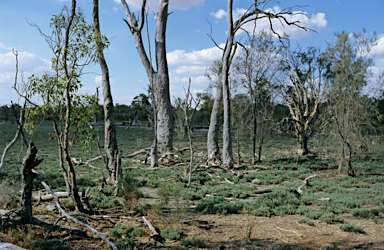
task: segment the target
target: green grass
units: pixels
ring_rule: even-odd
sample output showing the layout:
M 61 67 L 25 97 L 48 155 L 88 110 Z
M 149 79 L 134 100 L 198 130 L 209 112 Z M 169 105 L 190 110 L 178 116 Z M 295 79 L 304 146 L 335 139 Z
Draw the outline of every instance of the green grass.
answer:
M 365 234 L 364 229 L 363 227 L 355 224 L 344 224 L 340 226 L 340 229 L 343 231 L 348 232 L 352 232 L 356 233 Z

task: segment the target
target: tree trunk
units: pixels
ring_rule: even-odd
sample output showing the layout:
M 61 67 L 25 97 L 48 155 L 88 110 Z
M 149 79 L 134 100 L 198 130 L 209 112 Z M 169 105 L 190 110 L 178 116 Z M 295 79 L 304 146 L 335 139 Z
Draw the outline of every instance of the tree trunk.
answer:
M 341 174 L 344 161 L 344 155 L 345 145 L 343 141 L 341 142 L 340 155 L 338 170 L 338 174 L 340 175 Z
M 161 156 L 167 153 L 171 153 L 173 148 L 172 144 L 173 140 L 173 130 L 174 122 L 169 90 L 169 78 L 168 65 L 166 55 L 166 29 L 168 13 L 168 0 L 160 0 L 158 13 L 156 15 L 155 49 L 156 53 L 156 65 L 157 71 L 156 73 L 152 65 L 152 59 L 148 57 L 146 51 L 145 51 L 141 32 L 144 26 L 146 0 L 143 0 L 140 16 L 140 24 L 134 14 L 130 10 L 125 0 L 120 0 L 126 12 L 128 19 L 126 22 L 135 40 L 136 48 L 143 65 L 146 71 L 156 101 L 157 115 L 157 133 L 158 151 Z
M 223 95 L 224 112 L 223 133 L 223 163 L 232 169 L 234 163 L 233 158 L 232 148 L 231 133 L 230 101 L 229 78 L 230 58 L 232 53 L 233 39 L 234 41 L 233 21 L 232 10 L 233 0 L 228 0 L 228 27 L 229 25 L 227 42 L 224 51 L 222 62 L 222 73 Z
M 221 109 L 222 101 L 222 87 L 220 83 L 216 88 L 216 93 L 212 110 L 209 128 L 207 140 L 207 149 L 208 161 L 220 161 L 220 150 L 219 146 L 218 141 L 220 122 Z
M 117 170 L 118 160 L 116 159 L 118 154 L 118 149 L 116 137 L 116 130 L 114 120 L 114 113 L 113 100 L 111 92 L 109 73 L 108 67 L 103 53 L 103 45 L 102 45 L 100 28 L 99 19 L 99 13 L 98 0 L 93 0 L 93 22 L 95 31 L 97 36 L 96 43 L 97 51 L 98 55 L 98 59 L 102 73 L 102 84 L 104 104 L 104 117 L 105 126 L 104 130 L 105 138 L 104 148 L 106 155 L 107 170 L 108 176 L 107 183 L 114 185 L 119 177 L 119 175 Z
M 257 129 L 257 125 L 256 108 L 256 101 L 255 99 L 253 105 L 252 103 L 253 115 L 253 125 L 252 142 L 252 163 L 253 165 L 256 164 L 255 156 L 256 152 L 256 143 Z M 260 159 L 259 160 L 260 162 Z
M 263 132 L 261 132 L 259 144 L 258 157 L 258 162 L 261 162 L 261 155 L 263 144 L 263 138 L 264 140 L 263 135 L 264 137 Z
M 354 171 L 352 167 L 352 149 L 350 144 L 348 143 L 346 143 L 348 147 L 348 151 L 347 168 L 347 174 L 350 176 L 355 177 L 355 175 Z
M 298 143 L 298 147 L 297 151 L 298 155 L 305 155 L 309 153 L 309 151 L 307 145 L 308 141 L 308 137 L 303 134 L 299 134 L 298 137 L 297 141 Z

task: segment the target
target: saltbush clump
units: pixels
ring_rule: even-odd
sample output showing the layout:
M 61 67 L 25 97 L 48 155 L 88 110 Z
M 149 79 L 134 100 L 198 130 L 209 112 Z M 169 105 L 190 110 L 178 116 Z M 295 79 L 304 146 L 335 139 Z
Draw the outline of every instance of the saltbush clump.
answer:
M 319 220 L 324 222 L 328 224 L 340 223 L 344 223 L 344 218 L 343 218 L 340 216 L 331 212 L 330 213 L 326 213 L 322 215 L 319 219 Z
M 240 205 L 236 203 L 232 203 L 228 200 L 223 197 L 207 197 L 197 202 L 197 206 L 196 209 L 197 211 L 206 213 L 211 214 L 236 214 L 240 208 Z
M 301 218 L 303 219 L 299 219 L 298 222 L 300 224 L 306 224 L 310 226 L 315 226 L 314 222 L 310 220 L 307 218 Z
M 273 212 L 269 207 L 260 207 L 260 208 L 253 210 L 251 214 L 254 216 L 266 217 L 270 217 L 275 214 Z
M 362 209 L 354 209 L 353 212 L 353 216 L 364 218 L 369 218 L 373 219 L 379 216 L 379 211 L 376 209 L 369 210 L 364 208 Z
M 350 224 L 346 223 L 348 224 L 344 224 L 340 226 L 340 229 L 346 232 L 352 232 L 356 233 L 365 234 L 364 229 L 363 227 L 355 224 Z
M 38 240 L 30 244 L 30 249 L 39 250 L 69 250 L 70 248 L 70 246 L 62 243 L 59 239 L 50 239 L 46 241 L 40 240 Z
M 206 243 L 198 238 L 196 237 L 195 237 L 190 240 L 191 239 L 181 239 L 180 242 L 181 245 L 186 247 L 191 246 L 195 247 L 196 248 L 202 248 L 206 247 Z
M 172 240 L 178 240 L 180 239 L 183 232 L 183 230 L 179 228 L 169 227 L 168 227 L 161 231 L 161 236 L 162 236 L 167 239 Z

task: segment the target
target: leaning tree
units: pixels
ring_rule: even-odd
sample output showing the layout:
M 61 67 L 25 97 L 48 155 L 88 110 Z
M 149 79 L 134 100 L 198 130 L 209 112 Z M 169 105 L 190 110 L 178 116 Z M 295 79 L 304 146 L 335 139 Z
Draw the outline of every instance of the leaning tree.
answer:
M 131 11 L 125 0 L 120 0 L 125 10 L 127 17 L 126 23 L 135 41 L 137 52 L 146 71 L 154 98 L 152 101 L 156 109 L 156 136 L 157 146 L 154 146 L 157 150 L 160 156 L 172 153 L 173 131 L 174 120 L 170 98 L 168 64 L 166 56 L 166 30 L 168 15 L 168 0 L 160 0 L 158 12 L 156 16 L 155 48 L 156 70 L 152 64 L 151 49 L 149 47 L 149 54 L 145 51 L 142 34 L 146 18 L 146 0 L 143 0 L 141 9 L 140 16 L 136 17 Z

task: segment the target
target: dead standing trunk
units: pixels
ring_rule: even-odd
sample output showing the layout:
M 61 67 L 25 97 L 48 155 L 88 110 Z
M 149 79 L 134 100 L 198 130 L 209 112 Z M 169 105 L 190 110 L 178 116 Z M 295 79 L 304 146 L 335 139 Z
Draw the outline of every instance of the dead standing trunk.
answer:
M 212 110 L 209 128 L 207 139 L 207 145 L 208 161 L 211 162 L 220 161 L 220 150 L 218 142 L 220 123 L 221 110 L 222 100 L 222 87 L 220 83 L 216 88 L 216 93 Z
M 141 32 L 144 26 L 145 16 L 145 10 L 146 0 L 143 0 L 143 2 L 140 14 L 140 24 L 138 20 L 130 10 L 125 0 L 120 0 L 125 10 L 128 20 L 124 20 L 127 24 L 131 33 L 134 37 L 137 51 L 144 67 L 151 85 L 156 102 L 157 116 L 157 135 L 158 151 L 160 155 L 163 155 L 172 152 L 173 134 L 173 125 L 174 123 L 170 99 L 169 86 L 169 75 L 166 54 L 166 29 L 168 13 L 168 0 L 160 0 L 158 13 L 156 15 L 155 52 L 156 50 L 156 72 L 151 64 L 152 62 L 151 55 L 149 54 L 150 58 L 149 59 L 144 48 Z
M 104 148 L 106 155 L 106 161 L 107 166 L 108 178 L 107 183 L 114 185 L 118 185 L 117 184 L 119 178 L 118 167 L 118 161 L 117 157 L 118 153 L 118 149 L 116 137 L 116 130 L 114 120 L 114 113 L 113 100 L 111 92 L 109 73 L 108 67 L 103 53 L 103 46 L 101 38 L 100 26 L 99 21 L 99 13 L 98 0 L 93 0 L 93 23 L 97 38 L 96 39 L 96 43 L 98 59 L 100 66 L 102 74 L 102 85 L 103 93 L 104 105 L 105 139 Z
M 308 143 L 308 138 L 305 134 L 301 133 L 298 133 L 297 136 L 298 147 L 297 151 L 298 155 L 307 155 L 309 152 L 307 145 Z

